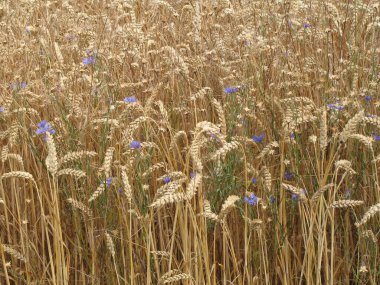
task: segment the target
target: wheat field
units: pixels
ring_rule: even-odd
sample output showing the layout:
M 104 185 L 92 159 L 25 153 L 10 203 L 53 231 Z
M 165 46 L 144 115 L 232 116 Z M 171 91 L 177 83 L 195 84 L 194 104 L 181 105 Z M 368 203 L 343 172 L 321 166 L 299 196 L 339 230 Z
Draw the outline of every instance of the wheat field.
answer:
M 380 230 L 380 72 L 380 3 L 375 0 L 294 0 L 76 0 L 2 0 L 0 7 L 0 285 L 145 284 L 301 284 L 380 284 L 379 234 Z

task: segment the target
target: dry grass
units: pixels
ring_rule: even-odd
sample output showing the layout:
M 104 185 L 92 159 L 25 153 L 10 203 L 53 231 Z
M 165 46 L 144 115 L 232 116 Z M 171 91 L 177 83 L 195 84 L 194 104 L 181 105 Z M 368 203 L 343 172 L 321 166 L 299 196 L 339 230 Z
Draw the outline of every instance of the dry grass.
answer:
M 379 182 L 380 140 L 380 5 L 376 0 L 318 1 L 147 0 L 83 1 L 5 1 L 0 2 L 0 159 L 0 284 L 13 284 L 270 284 L 379 284 L 380 186 Z

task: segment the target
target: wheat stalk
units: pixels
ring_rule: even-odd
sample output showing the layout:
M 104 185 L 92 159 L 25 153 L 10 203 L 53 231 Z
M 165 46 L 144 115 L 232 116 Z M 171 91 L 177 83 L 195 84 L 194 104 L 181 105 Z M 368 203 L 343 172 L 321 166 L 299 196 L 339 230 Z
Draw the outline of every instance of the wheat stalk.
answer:
M 99 197 L 105 190 L 105 184 L 103 183 L 101 183 L 91 196 L 88 200 L 89 203 L 93 201 Z
M 346 160 L 340 160 L 335 163 L 336 171 L 339 171 L 337 170 L 342 169 L 347 172 L 351 174 L 356 174 L 356 173 L 352 168 L 352 163 L 350 161 Z
M 207 218 L 217 222 L 220 221 L 217 214 L 216 216 L 216 214 L 212 212 L 211 208 L 210 203 L 208 200 L 204 200 L 203 205 L 204 203 L 204 208 L 202 213 L 200 214 Z
M 186 198 L 185 193 L 167 193 L 167 192 L 163 194 L 163 195 L 150 205 L 150 207 L 156 208 L 161 207 L 167 204 L 179 202 L 186 200 Z
M 202 174 L 198 173 L 197 173 L 194 178 L 189 181 L 186 191 L 186 199 L 188 200 L 192 199 L 195 195 L 202 182 L 202 178 L 203 178 Z
M 159 256 L 166 257 L 170 257 L 170 253 L 166 251 L 151 251 L 152 254 Z
M 91 218 L 93 217 L 93 213 L 91 209 L 89 208 L 84 204 L 83 203 L 72 198 L 68 198 L 66 201 L 74 207 L 78 209 L 84 214 Z
M 172 150 L 173 150 L 176 145 L 181 137 L 183 137 L 186 143 L 187 146 L 188 144 L 187 133 L 184 131 L 178 131 L 173 137 L 171 141 L 169 149 Z
M 343 208 L 359 206 L 365 203 L 363 202 L 365 201 L 355 200 L 339 200 L 334 202 L 328 207 L 335 208 Z
M 182 273 L 169 277 L 161 282 L 162 285 L 162 283 L 165 284 L 175 282 L 182 280 L 186 280 L 190 279 L 191 280 L 191 284 L 193 284 L 193 277 L 189 274 L 185 273 Z
M 4 162 L 6 161 L 9 151 L 9 147 L 7 145 L 3 147 L 1 153 L 1 161 Z
M 132 199 L 132 189 L 130 185 L 126 169 L 124 166 L 122 169 L 121 175 L 122 173 L 122 179 L 124 186 L 124 191 L 127 197 L 129 203 L 131 203 Z
M 4 252 L 8 253 L 9 254 L 15 258 L 21 261 L 26 262 L 26 260 L 25 256 L 18 251 L 13 248 L 12 246 L 3 244 L 2 245 Z
M 152 4 L 153 3 L 155 5 L 164 7 L 169 11 L 170 11 L 173 16 L 175 17 L 179 17 L 179 16 L 175 9 L 167 2 L 163 0 L 153 0 Z
M 98 174 L 98 175 L 102 172 L 104 172 L 106 177 L 109 177 L 111 172 L 111 165 L 113 157 L 113 156 L 115 149 L 114 147 L 108 147 L 104 159 L 103 164 L 100 168 Z
M 272 186 L 272 178 L 271 174 L 266 166 L 263 166 L 264 178 L 265 186 L 267 191 L 270 192 L 271 192 Z
M 61 51 L 57 42 L 54 42 L 54 47 L 57 58 L 60 65 L 63 66 L 64 64 L 64 59 Z
M 194 100 L 192 101 L 199 99 L 204 99 L 208 94 L 212 94 L 212 89 L 209 87 L 204 87 L 190 97 L 190 100 Z
M 324 108 L 321 115 L 320 130 L 320 147 L 322 152 L 324 152 L 326 149 L 328 144 L 327 131 L 327 113 L 326 108 Z
M 348 121 L 343 130 L 340 134 L 339 137 L 340 141 L 345 142 L 347 142 L 346 141 L 350 135 L 356 132 L 356 129 L 359 123 L 363 120 L 364 116 L 364 112 L 365 111 L 361 110 L 353 117 Z
M 347 137 L 350 138 L 356 139 L 358 140 L 362 143 L 372 152 L 373 152 L 373 148 L 372 145 L 373 139 L 372 137 L 368 137 L 360 134 L 351 134 Z
M 110 235 L 108 234 L 110 233 L 105 232 L 106 241 L 107 247 L 111 254 L 112 258 L 115 258 L 115 246 L 113 241 Z
M 86 173 L 81 170 L 74 169 L 68 168 L 64 168 L 66 169 L 62 169 L 57 172 L 57 176 L 66 175 L 68 175 L 73 176 L 77 178 L 81 178 L 86 177 Z
M 45 161 L 48 170 L 52 175 L 56 175 L 56 174 L 58 170 L 59 166 L 56 148 L 53 138 L 49 132 L 46 132 L 46 140 L 48 148 L 48 154 Z
M 233 142 L 226 143 L 214 153 L 211 155 L 210 160 L 214 160 L 225 159 L 226 154 L 231 151 L 239 148 L 240 147 L 240 143 L 236 141 L 231 141 Z
M 93 151 L 77 151 L 75 152 L 70 152 L 65 155 L 59 160 L 59 164 L 62 164 L 76 160 L 77 160 L 85 156 L 93 157 L 97 155 L 97 153 Z
M 303 190 L 304 189 L 299 188 L 289 184 L 283 183 L 282 184 L 283 188 L 286 190 L 290 191 L 290 192 L 299 196 L 302 201 L 306 201 L 307 199 Z
M 266 145 L 257 157 L 257 158 L 261 159 L 259 158 L 264 158 L 268 153 L 272 153 L 274 150 L 274 149 L 279 147 L 279 145 L 277 141 L 274 141 Z
M 26 179 L 31 180 L 34 182 L 35 182 L 33 175 L 27 172 L 21 171 L 11 171 L 13 172 L 9 172 L 2 175 L 2 179 L 7 178 L 15 177 L 16 178 L 22 178 Z
M 7 159 L 11 159 L 16 160 L 23 168 L 24 163 L 23 162 L 23 158 L 18 154 L 10 153 L 9 152 L 6 156 Z
M 165 163 L 161 162 L 160 162 L 156 164 L 155 164 L 150 167 L 143 173 L 142 177 L 144 177 L 144 178 L 148 176 L 155 171 L 159 170 L 157 169 L 165 168 Z
M 224 221 L 227 215 L 232 209 L 236 207 L 235 203 L 240 199 L 239 197 L 235 195 L 232 195 L 228 197 L 227 198 L 222 205 L 221 211 L 220 212 L 218 216 L 219 220 Z
M 335 186 L 333 185 L 335 184 L 331 183 L 329 184 L 328 184 L 322 187 L 316 191 L 313 195 L 310 200 L 312 203 L 316 202 L 322 195 L 325 191 Z
M 362 232 L 362 236 L 369 238 L 376 246 L 378 240 L 377 239 L 375 235 L 372 230 L 367 230 Z
M 193 19 L 194 33 L 194 40 L 196 43 L 200 43 L 201 41 L 201 35 L 200 37 L 201 31 L 201 23 L 202 25 L 201 19 L 200 6 L 200 1 L 196 1 L 194 5 L 194 15 Z
M 377 204 L 372 206 L 371 206 L 366 213 L 365 213 L 360 221 L 355 223 L 356 228 L 357 227 L 360 227 L 368 222 L 368 220 L 376 215 L 380 210 L 380 203 Z
M 226 119 L 225 116 L 223 107 L 214 97 L 211 101 L 217 112 L 219 121 L 220 128 L 223 135 L 226 135 L 227 133 Z
M 262 228 L 263 226 L 263 221 L 260 219 L 255 219 L 253 220 L 245 216 L 243 216 L 243 218 L 248 224 L 251 230 L 257 230 Z

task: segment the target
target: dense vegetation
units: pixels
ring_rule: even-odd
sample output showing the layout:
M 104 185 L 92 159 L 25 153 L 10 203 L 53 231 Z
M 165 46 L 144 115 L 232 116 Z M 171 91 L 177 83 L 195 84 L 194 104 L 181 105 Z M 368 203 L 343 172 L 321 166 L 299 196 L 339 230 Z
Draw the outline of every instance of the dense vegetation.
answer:
M 250 284 L 380 284 L 379 244 L 380 192 L 378 164 L 380 160 L 380 84 L 380 4 L 374 0 L 291 1 L 225 0 L 120 0 L 64 1 L 7 0 L 0 2 L 0 148 L 0 284 L 7 284 Z

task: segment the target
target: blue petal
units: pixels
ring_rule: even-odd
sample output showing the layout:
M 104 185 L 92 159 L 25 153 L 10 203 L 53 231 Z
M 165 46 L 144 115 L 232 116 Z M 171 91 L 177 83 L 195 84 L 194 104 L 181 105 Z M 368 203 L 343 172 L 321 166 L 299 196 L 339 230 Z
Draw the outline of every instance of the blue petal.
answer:
M 40 124 L 39 122 L 37 126 L 41 128 L 45 127 L 47 123 L 48 124 L 49 123 L 45 120 L 41 121 Z

